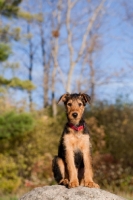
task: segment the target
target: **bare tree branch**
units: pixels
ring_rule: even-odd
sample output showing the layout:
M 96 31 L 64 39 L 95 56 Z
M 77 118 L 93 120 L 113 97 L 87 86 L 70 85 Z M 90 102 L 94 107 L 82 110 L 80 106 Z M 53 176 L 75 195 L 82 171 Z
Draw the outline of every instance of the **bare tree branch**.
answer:
M 67 40 L 68 45 L 70 60 L 70 65 L 68 73 L 67 83 L 66 84 L 66 88 L 67 92 L 71 92 L 71 85 L 72 77 L 75 65 L 78 63 L 82 56 L 86 47 L 87 39 L 89 34 L 92 29 L 95 22 L 100 12 L 103 8 L 103 6 L 106 0 L 101 0 L 101 2 L 94 11 L 91 17 L 88 21 L 89 21 L 87 28 L 83 36 L 82 42 L 76 59 L 74 62 L 73 58 L 74 60 L 74 51 L 72 39 L 73 36 L 70 24 L 71 18 L 72 3 L 71 0 L 66 1 L 68 2 L 67 7 L 66 21 L 67 35 L 68 33 Z M 76 1 L 75 2 L 76 4 Z
M 98 17 L 99 13 L 103 8 L 103 6 L 106 0 L 102 0 L 101 2 L 97 7 L 93 13 L 91 19 L 90 18 L 89 23 L 85 33 L 83 37 L 82 43 L 78 54 L 77 58 L 75 62 L 77 63 L 80 59 L 85 49 L 86 45 L 86 43 L 88 35 L 92 29 L 93 26 L 95 21 L 96 21 L 97 17 Z
M 51 85 L 52 89 L 51 87 L 52 91 L 52 104 L 53 116 L 56 116 L 57 112 L 57 106 L 55 100 L 55 80 L 57 69 L 58 68 L 59 68 L 58 58 L 59 44 L 59 29 L 61 25 L 61 14 L 62 4 L 62 0 L 58 0 L 57 8 L 59 8 L 56 11 L 56 13 L 53 12 L 52 14 L 54 18 L 54 14 L 56 16 L 57 20 L 57 25 L 58 29 L 56 30 L 57 32 L 58 33 L 54 32 L 52 40 L 52 54 L 54 66 L 53 65 L 52 78 L 52 87 Z
M 74 60 L 73 59 L 74 49 L 72 43 L 72 33 L 70 25 L 71 15 L 71 10 L 72 6 L 71 4 L 71 0 L 68 0 L 67 8 L 66 21 L 67 34 L 68 34 L 67 38 L 67 42 L 69 50 L 70 62 L 70 67 L 69 69 L 67 82 L 66 87 L 67 92 L 71 92 L 71 88 L 70 87 L 71 83 L 71 79 L 73 71 L 74 68 L 76 63 L 72 61 Z

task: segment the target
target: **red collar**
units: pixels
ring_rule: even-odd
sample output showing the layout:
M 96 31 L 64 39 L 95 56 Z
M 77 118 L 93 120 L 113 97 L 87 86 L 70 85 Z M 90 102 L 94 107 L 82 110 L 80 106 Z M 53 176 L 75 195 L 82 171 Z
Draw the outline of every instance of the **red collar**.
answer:
M 67 125 L 74 130 L 79 131 L 84 129 L 84 125 L 76 126 L 70 123 Z

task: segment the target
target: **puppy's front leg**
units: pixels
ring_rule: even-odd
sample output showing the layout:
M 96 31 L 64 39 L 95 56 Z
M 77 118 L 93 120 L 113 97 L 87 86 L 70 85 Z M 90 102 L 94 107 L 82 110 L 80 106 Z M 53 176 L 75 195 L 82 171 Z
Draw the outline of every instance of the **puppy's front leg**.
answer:
M 89 150 L 87 151 L 83 151 L 83 155 L 84 167 L 84 186 L 92 188 L 94 187 L 95 188 L 99 188 L 99 185 L 94 182 L 93 179 L 93 175 L 91 162 L 91 158 Z
M 79 186 L 78 176 L 76 166 L 75 168 L 74 158 L 74 154 L 73 149 L 69 148 L 70 149 L 66 149 L 65 162 L 66 160 L 67 167 L 69 178 L 69 183 L 68 187 L 71 188 Z

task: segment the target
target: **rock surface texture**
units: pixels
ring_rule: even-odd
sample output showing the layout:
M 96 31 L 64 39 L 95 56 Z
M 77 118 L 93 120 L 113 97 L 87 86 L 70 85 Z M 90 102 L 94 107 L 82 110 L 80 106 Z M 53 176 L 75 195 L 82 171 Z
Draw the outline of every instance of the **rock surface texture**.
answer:
M 35 188 L 35 189 L 29 192 L 20 198 L 19 200 L 124 200 L 124 198 L 118 196 L 100 189 L 83 187 L 81 186 L 75 188 L 69 189 L 68 189 L 64 186 L 56 185 L 52 185 L 54 186 L 47 186 Z

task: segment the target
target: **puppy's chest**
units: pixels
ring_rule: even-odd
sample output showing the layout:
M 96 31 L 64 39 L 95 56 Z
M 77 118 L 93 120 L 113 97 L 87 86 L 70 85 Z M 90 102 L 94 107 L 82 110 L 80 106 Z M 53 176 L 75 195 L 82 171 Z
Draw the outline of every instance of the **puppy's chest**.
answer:
M 84 149 L 89 147 L 89 135 L 87 134 L 83 134 L 83 133 L 79 131 L 80 132 L 72 131 L 70 133 L 65 135 L 64 137 L 64 141 L 65 147 L 66 149 L 71 148 L 69 149 L 77 150 L 77 149 L 82 151 Z

